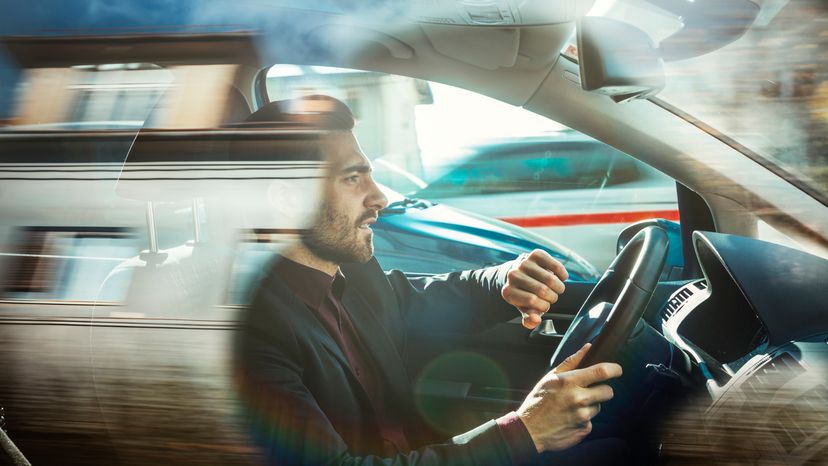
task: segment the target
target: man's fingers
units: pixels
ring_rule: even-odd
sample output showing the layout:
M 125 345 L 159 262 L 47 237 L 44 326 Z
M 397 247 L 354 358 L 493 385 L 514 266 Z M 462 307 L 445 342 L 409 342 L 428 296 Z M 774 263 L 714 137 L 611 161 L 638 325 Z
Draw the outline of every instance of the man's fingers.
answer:
M 508 283 L 505 289 L 513 288 L 520 291 L 523 291 L 536 296 L 548 304 L 539 303 L 536 305 L 531 305 L 527 306 L 541 311 L 545 311 L 549 304 L 556 302 L 558 299 L 558 294 L 551 288 L 545 284 L 530 276 L 522 270 L 518 269 L 514 269 L 508 273 Z M 511 304 L 520 306 L 521 305 L 513 302 Z
M 526 291 L 513 284 L 509 284 L 503 288 L 502 295 L 505 301 L 521 310 L 525 312 L 532 311 L 536 311 L 540 313 L 546 312 L 550 306 L 550 301 L 542 298 L 532 292 Z
M 584 395 L 581 404 L 594 406 L 612 399 L 614 395 L 613 389 L 609 385 L 603 384 L 595 385 L 588 388 L 584 389 Z
M 563 265 L 544 250 L 536 249 L 529 254 L 529 259 L 535 262 L 544 268 L 551 271 L 562 280 L 568 279 L 568 273 Z
M 536 280 L 558 294 L 562 294 L 565 290 L 565 285 L 557 275 L 551 271 L 543 268 L 536 263 L 528 261 L 521 265 L 521 267 L 528 276 Z
M 519 309 L 523 316 L 523 325 L 531 330 L 541 323 L 541 314 L 547 312 L 551 305 L 557 301 L 560 293 L 564 293 L 565 287 L 563 280 L 568 276 L 562 264 L 550 256 L 547 252 L 540 250 L 535 250 L 523 259 L 519 261 L 516 267 L 508 271 L 506 283 L 500 292 L 505 301 Z
M 577 424 L 585 424 L 591 421 L 600 411 L 600 405 L 590 405 L 575 409 L 574 414 L 575 420 Z
M 541 313 L 531 310 L 520 309 L 522 316 L 522 323 L 525 328 L 529 329 L 533 329 L 539 325 L 542 321 Z
M 620 365 L 613 363 L 600 363 L 586 368 L 573 371 L 569 376 L 576 384 L 582 387 L 588 387 L 594 384 L 622 376 L 622 369 Z
M 556 373 L 560 373 L 575 370 L 578 366 L 591 347 L 591 343 L 586 343 L 583 347 L 573 354 L 568 357 L 557 366 L 553 371 Z

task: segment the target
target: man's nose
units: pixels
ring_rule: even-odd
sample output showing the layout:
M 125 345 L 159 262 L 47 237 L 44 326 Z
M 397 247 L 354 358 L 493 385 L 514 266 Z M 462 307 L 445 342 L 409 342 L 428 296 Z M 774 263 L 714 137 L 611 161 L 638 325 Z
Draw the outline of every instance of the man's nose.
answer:
M 371 181 L 370 191 L 367 196 L 365 204 L 367 208 L 374 210 L 379 211 L 385 208 L 388 204 L 388 200 L 387 198 L 377 184 L 372 178 Z

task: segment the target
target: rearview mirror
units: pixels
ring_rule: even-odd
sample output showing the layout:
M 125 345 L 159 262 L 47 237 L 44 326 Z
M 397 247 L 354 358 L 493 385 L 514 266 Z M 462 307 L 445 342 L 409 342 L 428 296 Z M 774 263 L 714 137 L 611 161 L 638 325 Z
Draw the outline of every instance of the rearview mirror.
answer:
M 583 89 L 607 95 L 617 102 L 623 102 L 638 98 L 644 98 L 655 94 L 665 86 L 665 79 L 662 60 L 650 37 L 643 31 L 632 25 L 604 17 L 588 17 L 580 18 L 577 24 L 577 43 L 581 85 Z

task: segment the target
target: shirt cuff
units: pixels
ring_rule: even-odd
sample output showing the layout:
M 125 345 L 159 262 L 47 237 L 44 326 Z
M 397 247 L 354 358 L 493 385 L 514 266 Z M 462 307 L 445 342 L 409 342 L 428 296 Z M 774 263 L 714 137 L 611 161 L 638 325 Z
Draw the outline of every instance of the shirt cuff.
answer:
M 532 439 L 526 427 L 523 422 L 513 410 L 497 419 L 496 423 L 507 443 L 509 447 L 514 465 L 523 465 L 536 463 L 539 455 Z

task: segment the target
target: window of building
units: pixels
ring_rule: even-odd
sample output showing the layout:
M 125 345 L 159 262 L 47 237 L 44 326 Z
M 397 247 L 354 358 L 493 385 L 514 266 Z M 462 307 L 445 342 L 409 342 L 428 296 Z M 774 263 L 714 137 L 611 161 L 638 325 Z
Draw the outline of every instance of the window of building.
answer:
M 138 254 L 138 243 L 128 230 L 114 228 L 26 227 L 18 230 L 13 251 L 2 253 L 2 258 L 8 265 L 2 278 L 2 296 L 7 299 L 87 301 L 119 301 L 125 298 L 126 286 L 113 288 L 102 286 L 118 265 Z M 129 281 L 117 281 L 125 284 Z

